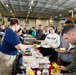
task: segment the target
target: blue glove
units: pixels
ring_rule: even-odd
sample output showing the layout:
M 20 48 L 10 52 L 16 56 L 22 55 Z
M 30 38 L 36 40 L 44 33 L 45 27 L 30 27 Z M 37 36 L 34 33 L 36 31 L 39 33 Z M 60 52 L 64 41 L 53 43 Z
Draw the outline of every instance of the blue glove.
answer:
M 26 50 L 30 50 L 30 46 L 29 48 L 26 48 Z
M 23 54 L 25 52 L 21 50 L 18 50 L 18 51 L 19 54 Z

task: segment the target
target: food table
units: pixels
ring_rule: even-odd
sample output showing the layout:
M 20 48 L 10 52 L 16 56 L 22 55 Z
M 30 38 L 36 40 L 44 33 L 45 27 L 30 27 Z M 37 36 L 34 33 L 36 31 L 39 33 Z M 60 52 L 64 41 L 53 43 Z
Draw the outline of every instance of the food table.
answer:
M 26 44 L 27 46 L 30 47 L 30 50 L 25 50 L 25 54 L 23 54 L 23 64 L 26 67 L 26 71 L 27 72 L 26 75 L 38 75 L 38 74 L 35 73 L 38 70 L 44 72 L 43 70 L 48 70 L 48 72 L 50 72 L 49 70 L 49 66 L 51 66 L 50 62 L 48 57 L 43 57 L 43 55 L 37 50 L 37 47 L 40 47 L 41 45 L 40 44 L 43 40 L 38 40 L 36 38 L 33 38 L 33 37 L 26 37 L 24 38 L 24 44 Z M 47 48 L 48 46 L 43 45 L 43 47 Z M 48 73 L 48 75 L 52 75 L 50 73 Z M 39 75 L 41 75 L 40 73 Z M 33 73 L 33 74 L 30 74 Z M 53 68 L 54 69 L 54 68 Z M 51 73 L 52 73 L 52 72 Z M 35 74 L 34 73 L 35 73 Z
M 40 52 L 36 50 L 37 45 L 26 45 L 30 47 L 30 50 L 25 50 L 25 54 L 23 56 L 23 65 L 26 66 L 26 75 L 39 75 L 37 74 L 37 70 L 39 72 L 40 71 L 42 73 L 38 74 L 40 75 L 44 72 L 48 72 L 49 73 L 45 75 L 51 75 L 50 72 L 49 67 L 52 65 L 49 64 L 50 62 L 48 58 L 49 57 L 43 57 L 43 56 Z M 56 68 L 56 70 L 59 69 L 59 66 L 56 65 L 58 64 L 54 65 Z M 51 67 L 50 69 L 52 69 Z M 39 45 L 38 44 L 38 46 L 39 46 Z M 54 68 L 53 67 L 53 69 L 54 69 Z M 51 71 L 51 73 L 52 73 L 52 72 Z M 31 74 L 31 73 L 32 73 L 33 74 Z
M 23 54 L 23 65 L 27 67 L 28 68 L 29 68 L 28 70 L 27 68 L 27 75 L 30 75 L 28 74 L 31 67 L 32 70 L 33 68 L 35 70 L 41 68 L 39 69 L 45 68 L 49 68 L 49 64 L 50 62 L 48 58 L 49 57 L 43 57 L 43 55 L 38 51 L 36 49 L 34 45 L 27 45 L 31 47 L 30 50 L 25 50 L 25 54 Z

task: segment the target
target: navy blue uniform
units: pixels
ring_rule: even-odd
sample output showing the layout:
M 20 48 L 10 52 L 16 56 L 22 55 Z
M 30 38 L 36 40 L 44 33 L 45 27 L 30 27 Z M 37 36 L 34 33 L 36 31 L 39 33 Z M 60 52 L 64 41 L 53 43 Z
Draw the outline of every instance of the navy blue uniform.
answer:
M 5 32 L 5 34 L 1 47 L 0 51 L 6 54 L 12 55 L 16 55 L 18 51 L 15 47 L 17 45 L 21 43 L 21 42 L 17 34 L 10 28 L 8 28 Z

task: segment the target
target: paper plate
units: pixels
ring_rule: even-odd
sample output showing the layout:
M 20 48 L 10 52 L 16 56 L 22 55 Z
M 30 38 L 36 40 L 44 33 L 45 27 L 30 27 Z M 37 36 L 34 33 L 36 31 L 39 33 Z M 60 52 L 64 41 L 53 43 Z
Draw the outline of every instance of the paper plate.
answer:
M 47 48 L 51 47 L 48 45 L 42 45 L 42 47 Z

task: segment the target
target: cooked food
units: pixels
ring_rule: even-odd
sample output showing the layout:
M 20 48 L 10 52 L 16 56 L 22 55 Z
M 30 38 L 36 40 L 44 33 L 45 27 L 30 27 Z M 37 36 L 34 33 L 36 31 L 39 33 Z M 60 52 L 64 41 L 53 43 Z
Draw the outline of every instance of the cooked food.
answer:
M 61 51 L 65 51 L 67 49 L 65 48 L 60 48 Z

